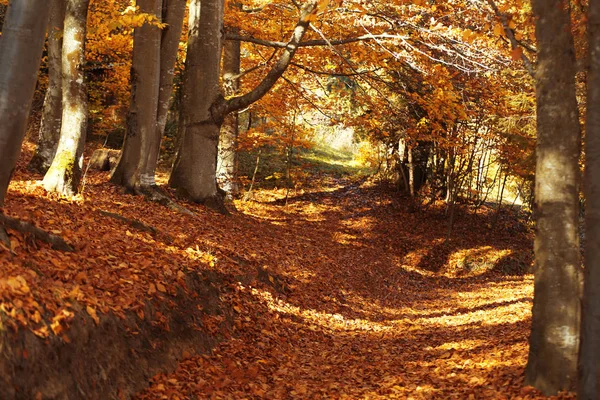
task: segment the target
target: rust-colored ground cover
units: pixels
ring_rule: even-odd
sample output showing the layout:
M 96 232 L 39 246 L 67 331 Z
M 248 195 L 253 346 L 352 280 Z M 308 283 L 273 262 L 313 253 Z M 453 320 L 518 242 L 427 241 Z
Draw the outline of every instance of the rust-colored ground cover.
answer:
M 509 214 L 502 214 L 494 231 L 490 230 L 494 210 L 459 210 L 451 238 L 446 241 L 447 223 L 442 205 L 419 211 L 367 181 L 323 179 L 314 182 L 314 188 L 292 193 L 286 205 L 283 191 L 260 192 L 254 202 L 235 202 L 238 210 L 227 218 L 192 204 L 183 204 L 198 215 L 192 217 L 120 192 L 101 173 L 87 174 L 83 197 L 75 202 L 48 196 L 21 167 L 11 185 L 5 208 L 6 214 L 29 221 L 64 238 L 77 249 L 72 253 L 60 252 L 13 231 L 13 253 L 0 249 L 0 309 L 11 317 L 5 322 L 14 329 L 31 329 L 39 336 L 58 335 L 69 342 L 69 323 L 77 300 L 94 320 L 109 312 L 121 315 L 133 311 L 143 320 L 142 302 L 149 300 L 167 301 L 183 283 L 186 274 L 212 269 L 224 278 L 219 283 L 227 288 L 223 298 L 235 314 L 230 332 L 221 332 L 218 317 L 210 316 L 200 323 L 225 338 L 211 355 L 189 355 L 172 374 L 156 376 L 139 399 L 228 399 L 391 398 L 526 399 L 541 398 L 532 388 L 523 388 L 532 295 L 532 276 L 523 272 L 531 262 L 531 233 Z M 113 212 L 156 229 L 153 234 L 106 215 Z M 258 279 L 247 279 L 255 271 Z

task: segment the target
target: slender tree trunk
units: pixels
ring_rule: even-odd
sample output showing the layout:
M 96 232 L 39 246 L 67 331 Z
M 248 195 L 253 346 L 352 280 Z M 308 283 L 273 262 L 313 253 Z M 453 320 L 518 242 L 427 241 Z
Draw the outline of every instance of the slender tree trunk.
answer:
M 157 119 L 160 139 L 164 135 L 173 89 L 173 83 L 175 68 L 183 26 L 184 18 L 186 7 L 186 0 L 162 0 L 162 21 L 168 25 L 162 32 L 160 46 L 160 80 L 158 104 Z
M 317 4 L 316 0 L 305 2 L 301 8 L 299 20 L 286 47 L 282 52 L 278 61 L 261 82 L 251 91 L 243 95 L 225 100 L 219 89 L 220 54 L 222 37 L 223 9 L 223 0 L 191 0 L 190 11 L 188 48 L 184 80 L 184 93 L 180 123 L 184 124 L 182 140 L 169 182 L 178 192 L 191 200 L 225 212 L 222 193 L 217 187 L 216 172 L 219 132 L 225 118 L 231 112 L 242 109 L 263 97 L 284 73 L 293 57 L 310 23 L 310 17 L 314 14 Z M 200 14 L 200 2 L 203 8 Z
M 134 192 L 144 187 L 155 185 L 154 171 L 151 166 L 156 165 L 160 140 L 157 122 L 160 68 L 160 52 L 161 30 L 156 26 L 147 23 L 134 29 L 134 43 L 131 73 L 131 100 L 127 118 L 127 130 L 120 159 L 111 176 L 111 182 L 123 186 L 127 189 Z M 162 12 L 162 0 L 139 0 L 137 3 L 141 11 L 161 17 Z
M 585 243 L 584 266 L 584 291 L 582 308 L 581 347 L 579 361 L 580 376 L 578 390 L 578 398 L 582 400 L 594 400 L 600 398 L 599 364 L 600 360 L 600 221 L 600 3 L 596 0 L 591 0 L 589 4 L 588 19 L 589 70 L 587 77 L 587 103 L 585 149 L 585 172 L 584 181 L 585 203 Z
M 77 193 L 82 173 L 83 155 L 87 126 L 88 110 L 84 68 L 85 58 L 86 23 L 89 4 L 89 0 L 67 0 L 62 55 L 62 93 L 63 97 L 62 106 L 63 111 L 61 133 L 55 157 L 43 180 L 43 185 L 46 190 L 60 193 L 67 196 L 71 196 Z
M 48 87 L 45 96 L 38 141 L 36 149 L 32 158 L 29 164 L 30 169 L 43 173 L 47 171 L 51 164 L 54 157 L 60 136 L 62 116 L 62 53 L 63 33 L 66 3 L 65 0 L 49 0 L 51 4 L 50 7 L 50 17 L 48 27 L 48 37 L 47 41 L 48 55 Z
M 506 182 L 508 178 L 508 173 L 506 173 L 503 180 L 499 194 L 497 207 L 491 227 L 491 231 L 495 231 L 503 202 L 503 198 Z
M 561 390 L 571 390 L 575 388 L 577 373 L 577 357 L 579 345 L 579 334 L 581 279 L 580 253 L 578 227 L 579 209 L 578 205 L 580 174 L 578 162 L 580 151 L 580 131 L 574 79 L 576 62 L 573 40 L 571 33 L 569 3 L 561 0 L 533 0 L 533 7 L 536 17 L 536 34 L 538 42 L 538 62 L 536 74 L 537 128 L 535 203 L 536 226 L 534 299 L 529 357 L 526 372 L 526 384 L 532 385 L 547 395 L 554 394 Z
M 413 154 L 413 149 L 412 147 L 408 147 L 407 151 L 408 157 L 408 164 L 409 186 L 409 193 L 411 198 L 415 198 L 415 166 Z
M 449 204 L 455 201 L 454 195 L 455 197 L 455 178 L 457 174 L 456 171 L 456 159 L 455 148 L 450 148 L 449 153 L 448 162 L 446 170 L 446 178 L 445 176 L 446 184 L 446 193 L 445 202 Z
M 217 167 L 217 180 L 221 188 L 230 195 L 235 195 L 239 193 L 239 186 L 237 180 L 237 148 L 239 129 L 239 120 L 237 111 L 232 111 L 225 119 L 221 129 Z M 225 41 L 223 51 L 223 71 L 224 91 L 226 96 L 231 96 L 236 94 L 239 84 L 240 62 L 240 41 Z
M 0 183 L 0 208 L 3 206 L 7 188 L 14 168 L 19 155 L 26 128 L 27 120 L 35 87 L 44 40 L 50 2 L 35 0 L 21 0 L 10 2 L 0 38 Z

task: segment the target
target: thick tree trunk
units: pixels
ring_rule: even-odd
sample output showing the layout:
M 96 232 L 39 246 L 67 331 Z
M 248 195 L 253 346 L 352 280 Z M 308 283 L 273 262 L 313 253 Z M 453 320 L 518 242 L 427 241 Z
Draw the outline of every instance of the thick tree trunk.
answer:
M 60 136 L 62 116 L 62 48 L 65 13 L 66 4 L 65 0 L 49 0 L 51 4 L 50 7 L 50 17 L 48 25 L 48 37 L 47 41 L 48 55 L 48 87 L 45 96 L 37 146 L 33 156 L 29 164 L 30 169 L 43 173 L 47 171 L 51 164 L 55 154 Z
M 217 169 L 217 178 L 219 186 L 229 195 L 235 195 L 239 193 L 239 186 L 237 180 L 237 146 L 239 130 L 239 120 L 237 111 L 232 111 L 225 119 L 221 129 L 219 147 Z M 239 41 L 226 41 L 224 45 L 223 54 L 223 73 L 224 91 L 226 96 L 232 96 L 236 94 L 239 84 L 240 62 L 241 57 Z
M 0 156 L 0 208 L 3 206 L 7 188 L 18 157 L 26 129 L 27 120 L 33 95 L 42 52 L 49 8 L 49 2 L 36 0 L 11 1 L 9 6 L 0 39 Z
M 85 61 L 85 50 L 86 24 L 89 0 L 67 0 L 62 55 L 62 67 L 63 75 L 62 80 L 63 108 L 61 133 L 56 153 L 51 165 L 43 179 L 43 185 L 46 190 L 59 193 L 68 196 L 72 196 L 77 193 L 82 173 L 83 153 L 87 128 L 88 109 L 84 67 Z
M 587 103 L 585 149 L 585 175 L 584 180 L 585 202 L 585 243 L 584 266 L 584 288 L 581 333 L 581 347 L 579 359 L 579 366 L 580 376 L 578 390 L 578 398 L 582 400 L 594 400 L 600 398 L 599 364 L 600 344 L 600 4 L 597 0 L 593 0 L 589 2 L 588 21 L 589 69 L 587 77 Z
M 538 42 L 538 62 L 536 74 L 537 130 L 535 205 L 536 224 L 534 301 L 529 356 L 526 372 L 526 383 L 537 388 L 547 395 L 575 388 L 577 373 L 577 356 L 579 344 L 579 320 L 580 316 L 581 272 L 578 227 L 579 209 L 578 205 L 580 174 L 578 162 L 580 151 L 580 131 L 574 79 L 576 62 L 570 23 L 569 4 L 560 0 L 534 0 L 533 5 L 536 17 L 536 34 Z
M 127 118 L 127 130 L 120 159 L 111 177 L 111 182 L 123 186 L 129 190 L 135 191 L 145 186 L 151 186 L 155 184 L 154 177 L 156 162 L 160 145 L 160 133 L 157 125 L 160 67 L 160 51 L 161 31 L 157 26 L 149 24 L 134 29 L 134 39 L 133 58 L 131 72 L 131 101 Z M 137 2 L 140 11 L 160 16 L 162 12 L 162 0 L 142 0 Z
M 192 0 L 190 4 L 189 19 L 188 49 L 185 70 L 180 123 L 183 123 L 181 148 L 178 152 L 169 183 L 183 195 L 195 201 L 220 209 L 222 205 L 221 196 L 217 188 L 216 173 L 217 152 L 220 129 L 224 115 L 216 117 L 211 111 L 212 104 L 222 97 L 219 86 L 220 62 L 222 40 L 223 0 Z
M 222 192 L 217 188 L 216 172 L 219 132 L 225 118 L 231 112 L 242 109 L 263 97 L 283 74 L 292 59 L 316 9 L 317 2 L 313 0 L 304 3 L 300 11 L 300 17 L 288 44 L 275 65 L 252 91 L 240 96 L 225 100 L 219 89 L 219 67 L 222 36 L 221 30 L 223 19 L 223 0 L 192 0 L 190 7 L 189 34 L 181 117 L 180 121 L 183 125 L 181 142 L 170 180 L 170 185 L 177 189 L 179 193 L 198 203 L 202 203 L 222 211 L 224 210 Z M 203 8 L 200 14 L 200 2 Z
M 127 121 L 127 131 L 120 160 L 111 177 L 111 181 L 134 192 L 144 192 L 155 187 L 155 175 L 160 149 L 160 145 L 166 124 L 172 91 L 174 71 L 182 29 L 186 3 L 185 0 L 146 0 L 138 1 L 141 11 L 159 16 L 168 25 L 162 32 L 158 27 L 147 24 L 134 30 L 134 49 L 133 53 L 131 101 Z

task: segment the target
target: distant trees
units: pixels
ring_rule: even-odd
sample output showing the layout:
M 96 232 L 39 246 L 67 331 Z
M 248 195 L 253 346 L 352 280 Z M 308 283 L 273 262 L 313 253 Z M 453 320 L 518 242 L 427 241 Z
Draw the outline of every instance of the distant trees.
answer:
M 12 175 L 13 169 L 19 156 L 21 146 L 26 129 L 27 120 L 33 95 L 43 47 L 50 2 L 34 0 L 10 1 L 0 40 L 0 207 L 3 206 L 7 188 Z

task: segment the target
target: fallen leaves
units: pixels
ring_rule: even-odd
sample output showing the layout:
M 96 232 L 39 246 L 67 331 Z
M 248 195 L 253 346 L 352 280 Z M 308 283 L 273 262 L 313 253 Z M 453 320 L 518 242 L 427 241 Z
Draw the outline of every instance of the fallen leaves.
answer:
M 202 221 L 191 220 L 141 198 L 124 195 L 106 183 L 106 175 L 89 175 L 85 202 L 56 201 L 15 179 L 5 209 L 22 219 L 31 214 L 41 228 L 58 230 L 80 250 L 74 253 L 59 253 L 42 244 L 35 250 L 18 235 L 18 255 L 0 257 L 0 309 L 19 325 L 33 330 L 40 338 L 55 335 L 68 342 L 69 326 L 79 303 L 86 314 L 98 325 L 103 314 L 125 315 L 128 311 L 167 331 L 173 324 L 163 313 L 144 308 L 145 302 L 164 302 L 186 290 L 186 279 L 203 271 L 222 274 L 227 289 L 220 299 L 230 305 L 231 316 L 207 313 L 198 322 L 206 331 L 225 339 L 210 355 L 199 356 L 186 353 L 175 374 L 154 376 L 151 388 L 137 396 L 141 399 L 232 398 L 280 399 L 285 398 L 379 398 L 383 399 L 472 398 L 539 398 L 539 393 L 523 387 L 522 371 L 526 360 L 532 286 L 530 275 L 505 277 L 496 267 L 513 259 L 526 264 L 532 240 L 528 233 L 501 226 L 490 236 L 485 224 L 491 215 L 483 208 L 478 213 L 464 212 L 455 224 L 456 237 L 444 242 L 446 226 L 439 222 L 444 209 L 432 207 L 428 212 L 412 213 L 371 186 L 333 180 L 289 200 L 287 207 L 276 204 L 285 193 L 256 193 L 268 203 L 250 202 L 235 204 L 241 212 L 226 219 L 192 205 Z M 99 217 L 95 209 L 105 209 L 156 227 L 158 234 L 137 230 L 113 218 Z

